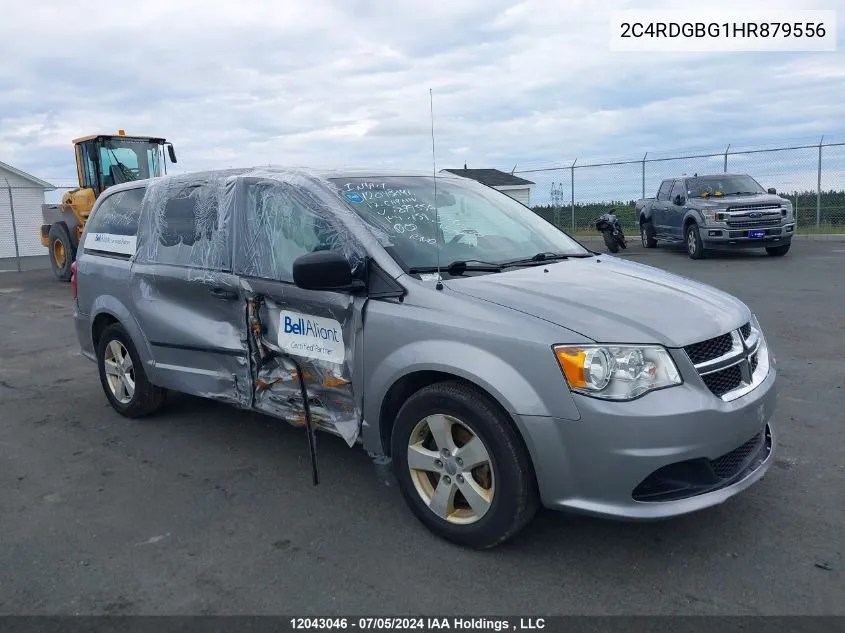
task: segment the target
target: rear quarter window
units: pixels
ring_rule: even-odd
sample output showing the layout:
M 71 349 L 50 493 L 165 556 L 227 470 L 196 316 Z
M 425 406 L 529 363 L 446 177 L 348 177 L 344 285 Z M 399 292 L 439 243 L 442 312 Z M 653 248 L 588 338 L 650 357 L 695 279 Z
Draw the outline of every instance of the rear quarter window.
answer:
M 137 236 L 143 201 L 146 188 L 135 188 L 109 195 L 102 199 L 87 222 L 84 248 L 86 252 L 102 253 L 129 256 L 134 255 L 137 247 Z

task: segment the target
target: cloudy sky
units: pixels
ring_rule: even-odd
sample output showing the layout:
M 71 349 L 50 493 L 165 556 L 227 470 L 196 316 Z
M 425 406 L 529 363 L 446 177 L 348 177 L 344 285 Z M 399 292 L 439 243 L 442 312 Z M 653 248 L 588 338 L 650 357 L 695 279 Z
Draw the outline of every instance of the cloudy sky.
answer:
M 164 135 L 176 145 L 180 170 L 273 163 L 317 166 L 359 164 L 431 168 L 429 88 L 434 92 L 438 168 L 463 166 L 529 169 L 580 159 L 578 163 L 709 150 L 758 146 L 845 140 L 845 85 L 844 20 L 840 13 L 837 52 L 799 53 L 619 53 L 611 50 L 609 16 L 616 9 L 707 7 L 720 22 L 720 7 L 734 8 L 738 2 L 559 0 L 155 0 L 126 4 L 86 0 L 0 0 L 0 159 L 57 184 L 69 184 L 75 176 L 70 139 L 97 131 Z M 769 160 L 779 182 L 815 187 L 815 153 L 793 155 L 755 158 L 759 170 Z M 842 1 L 745 0 L 745 4 L 773 8 L 845 8 Z M 628 191 L 640 195 L 640 167 L 616 168 Z M 845 151 L 826 155 L 830 173 L 845 171 Z M 554 175 L 532 174 L 545 188 Z M 597 177 L 612 183 L 616 170 Z M 660 168 L 649 175 L 649 189 Z M 589 177 L 585 168 L 575 178 Z

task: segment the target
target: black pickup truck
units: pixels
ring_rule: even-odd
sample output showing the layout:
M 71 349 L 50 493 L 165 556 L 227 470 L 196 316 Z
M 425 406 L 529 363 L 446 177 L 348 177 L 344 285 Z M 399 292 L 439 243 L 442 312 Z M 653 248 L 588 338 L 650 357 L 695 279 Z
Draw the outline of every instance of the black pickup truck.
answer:
M 637 201 L 636 206 L 643 246 L 652 249 L 660 242 L 671 243 L 685 243 L 690 258 L 701 259 L 708 250 L 743 248 L 764 248 L 770 256 L 783 256 L 789 251 L 795 227 L 795 219 L 791 202 L 777 195 L 775 189 L 766 190 L 748 174 L 721 174 L 687 176 L 663 180 L 655 198 L 648 198 Z

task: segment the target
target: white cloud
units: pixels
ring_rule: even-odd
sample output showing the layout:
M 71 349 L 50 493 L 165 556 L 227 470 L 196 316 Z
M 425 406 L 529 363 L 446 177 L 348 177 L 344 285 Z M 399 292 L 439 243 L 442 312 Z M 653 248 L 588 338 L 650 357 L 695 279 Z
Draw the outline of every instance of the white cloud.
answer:
M 96 131 L 159 134 L 175 142 L 181 170 L 261 164 L 344 165 L 359 163 L 430 169 L 429 88 L 433 88 L 439 168 L 462 165 L 510 168 L 594 158 L 641 158 L 644 152 L 696 147 L 720 148 L 790 139 L 845 136 L 840 107 L 845 101 L 843 53 L 791 54 L 635 54 L 611 52 L 608 27 L 609 14 L 616 9 L 699 7 L 700 2 L 647 2 L 456 0 L 291 0 L 283 3 L 255 0 L 150 0 L 114 11 L 93 0 L 0 1 L 0 14 L 15 16 L 0 23 L 0 158 L 45 178 L 74 178 L 71 138 Z M 826 8 L 818 2 L 776 0 L 753 3 L 766 8 Z M 720 9 L 737 3 L 720 1 L 707 4 L 717 21 Z

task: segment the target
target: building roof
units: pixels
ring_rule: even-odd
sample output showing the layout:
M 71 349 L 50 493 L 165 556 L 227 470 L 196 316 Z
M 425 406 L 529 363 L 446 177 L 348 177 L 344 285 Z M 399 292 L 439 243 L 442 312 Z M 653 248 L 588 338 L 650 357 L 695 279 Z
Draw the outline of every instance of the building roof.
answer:
M 468 169 L 465 164 L 464 169 L 446 169 L 442 170 L 456 175 L 472 179 L 491 187 L 504 186 L 531 185 L 536 184 L 533 182 L 496 169 Z
M 0 168 L 29 181 L 41 187 L 45 190 L 51 191 L 56 189 L 56 186 L 50 183 L 40 179 L 34 176 L 0 161 Z M 0 189 L 2 189 L 2 185 L 0 185 Z

